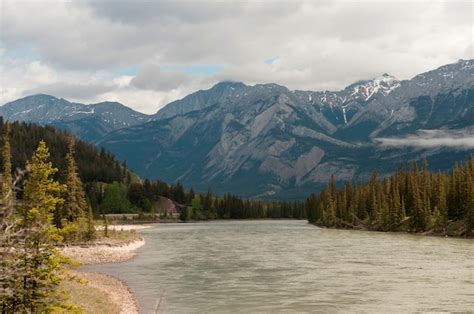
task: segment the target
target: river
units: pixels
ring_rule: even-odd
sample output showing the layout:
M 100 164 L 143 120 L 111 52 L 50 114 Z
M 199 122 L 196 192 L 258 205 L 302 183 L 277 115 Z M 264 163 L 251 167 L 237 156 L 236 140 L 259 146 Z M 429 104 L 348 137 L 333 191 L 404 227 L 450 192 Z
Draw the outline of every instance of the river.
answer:
M 324 229 L 310 225 L 305 221 L 284 220 L 280 221 L 222 221 L 203 223 L 175 224 L 159 224 L 152 228 L 140 231 L 146 239 L 146 245 L 138 250 L 138 257 L 124 263 L 86 266 L 85 270 L 102 272 L 118 277 L 126 282 L 137 296 L 143 313 L 151 313 L 159 302 L 159 313 L 233 313 L 318 312 L 322 313 L 347 312 L 399 313 L 403 312 L 430 311 L 470 312 L 474 310 L 474 240 L 410 235 L 406 234 Z

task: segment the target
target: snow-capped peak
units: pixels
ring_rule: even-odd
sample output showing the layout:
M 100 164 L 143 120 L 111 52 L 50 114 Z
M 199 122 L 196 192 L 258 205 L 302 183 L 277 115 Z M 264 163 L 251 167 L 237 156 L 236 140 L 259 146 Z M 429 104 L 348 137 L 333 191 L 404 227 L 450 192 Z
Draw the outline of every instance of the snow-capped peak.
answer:
M 368 81 L 361 81 L 351 85 L 348 88 L 350 93 L 350 97 L 361 97 L 367 100 L 371 98 L 376 93 L 380 92 L 384 95 L 389 95 L 392 91 L 400 86 L 400 81 L 395 78 L 395 77 L 385 73 L 380 76 Z

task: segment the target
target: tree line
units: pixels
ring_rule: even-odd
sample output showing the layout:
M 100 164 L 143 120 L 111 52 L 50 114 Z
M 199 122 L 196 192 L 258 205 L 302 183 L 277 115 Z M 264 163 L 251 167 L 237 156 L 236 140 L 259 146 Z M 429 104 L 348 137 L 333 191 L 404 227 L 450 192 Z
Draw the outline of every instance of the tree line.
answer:
M 426 160 L 422 161 L 421 167 L 416 163 L 411 163 L 407 169 L 401 166 L 398 172 L 390 176 L 380 179 L 378 173 L 374 171 L 368 183 L 355 185 L 350 181 L 340 188 L 336 187 L 334 176 L 330 180 L 326 188 L 317 195 L 312 193 L 305 201 L 305 207 L 309 222 L 322 226 L 345 228 L 362 228 L 381 231 L 397 231 L 420 232 L 431 231 L 444 234 L 463 235 L 473 234 L 474 228 L 474 159 L 472 156 L 467 162 L 455 165 L 450 173 L 433 172 L 428 170 Z
M 244 199 L 236 195 L 226 194 L 222 197 L 214 197 L 210 190 L 205 194 L 196 193 L 191 189 L 187 195 L 188 204 L 181 212 L 180 219 L 184 221 L 191 220 L 228 219 L 280 219 L 284 218 L 291 219 L 306 219 L 306 214 L 303 202 L 289 202 L 281 201 L 277 202 L 249 199 Z
M 103 191 L 98 191 L 92 195 L 92 203 L 97 203 L 104 213 L 129 213 L 133 212 L 158 213 L 163 210 L 156 207 L 161 197 L 165 197 L 175 202 L 180 211 L 179 218 L 184 221 L 193 220 L 234 219 L 258 219 L 271 218 L 275 219 L 284 218 L 306 219 L 306 215 L 303 202 L 276 202 L 247 199 L 229 193 L 222 196 L 214 196 L 210 190 L 206 193 L 197 193 L 191 188 L 187 191 L 180 182 L 173 184 L 167 184 L 159 180 L 153 181 L 147 180 L 135 182 L 128 185 L 117 183 L 105 186 Z

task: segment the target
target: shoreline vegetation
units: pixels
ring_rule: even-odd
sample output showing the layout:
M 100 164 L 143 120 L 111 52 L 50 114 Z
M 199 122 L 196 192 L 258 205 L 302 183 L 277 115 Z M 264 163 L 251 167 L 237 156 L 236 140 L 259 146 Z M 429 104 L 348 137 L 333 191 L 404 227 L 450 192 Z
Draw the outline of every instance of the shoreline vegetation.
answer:
M 362 231 L 371 232 L 387 233 L 404 234 L 418 236 L 441 237 L 446 237 L 462 239 L 474 239 L 474 233 L 467 234 L 465 231 L 465 227 L 462 222 L 458 221 L 454 221 L 452 222 L 448 222 L 446 229 L 442 230 L 438 229 L 430 229 L 425 231 L 415 232 L 408 230 L 394 230 L 388 231 L 384 230 L 370 229 L 370 227 L 362 225 L 344 226 L 326 226 L 322 224 L 315 223 L 309 222 L 308 223 L 314 226 L 325 229 L 344 230 Z
M 341 187 L 337 187 L 333 176 L 327 186 L 319 195 L 313 194 L 306 199 L 305 206 L 309 222 L 318 226 L 331 228 L 350 229 L 360 229 L 372 231 L 396 231 L 427 235 L 435 235 L 461 237 L 472 237 L 474 233 L 474 156 L 462 164 L 456 164 L 450 173 L 433 172 L 428 170 L 426 160 L 423 160 L 421 170 L 416 163 L 410 164 L 407 170 L 401 167 L 398 172 L 390 176 L 380 179 L 376 170 L 368 183 L 354 184 L 350 181 Z

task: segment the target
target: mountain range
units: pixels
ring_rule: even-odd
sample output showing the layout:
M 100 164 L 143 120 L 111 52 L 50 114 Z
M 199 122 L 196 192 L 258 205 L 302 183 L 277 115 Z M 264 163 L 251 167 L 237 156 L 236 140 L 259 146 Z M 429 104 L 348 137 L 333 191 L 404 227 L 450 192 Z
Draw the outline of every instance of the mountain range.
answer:
M 332 174 L 337 181 L 349 180 L 366 181 L 376 168 L 382 176 L 395 172 L 401 164 L 426 158 L 432 169 L 447 170 L 457 161 L 466 159 L 473 153 L 474 129 L 474 60 L 461 60 L 415 76 L 409 80 L 399 80 L 388 74 L 369 80 L 356 82 L 339 91 L 320 92 L 292 90 L 276 84 L 259 84 L 251 86 L 238 82 L 221 82 L 209 89 L 196 92 L 169 104 L 153 115 L 144 115 L 120 104 L 109 102 L 91 105 L 73 103 L 47 95 L 34 95 L 11 102 L 0 107 L 0 114 L 9 120 L 19 120 L 52 125 L 73 131 L 79 137 L 111 150 L 118 158 L 127 160 L 127 164 L 142 177 L 157 178 L 170 182 L 180 181 L 186 185 L 204 191 L 210 188 L 216 193 L 234 192 L 248 197 L 290 199 L 301 199 L 326 184 Z
M 9 120 L 31 122 L 43 125 L 50 125 L 73 132 L 80 138 L 87 141 L 94 142 L 112 131 L 122 128 L 129 127 L 149 121 L 152 117 L 136 111 L 117 102 L 104 102 L 88 105 L 70 102 L 64 99 L 59 99 L 49 95 L 38 94 L 26 97 L 6 104 L 0 108 L 0 115 Z

